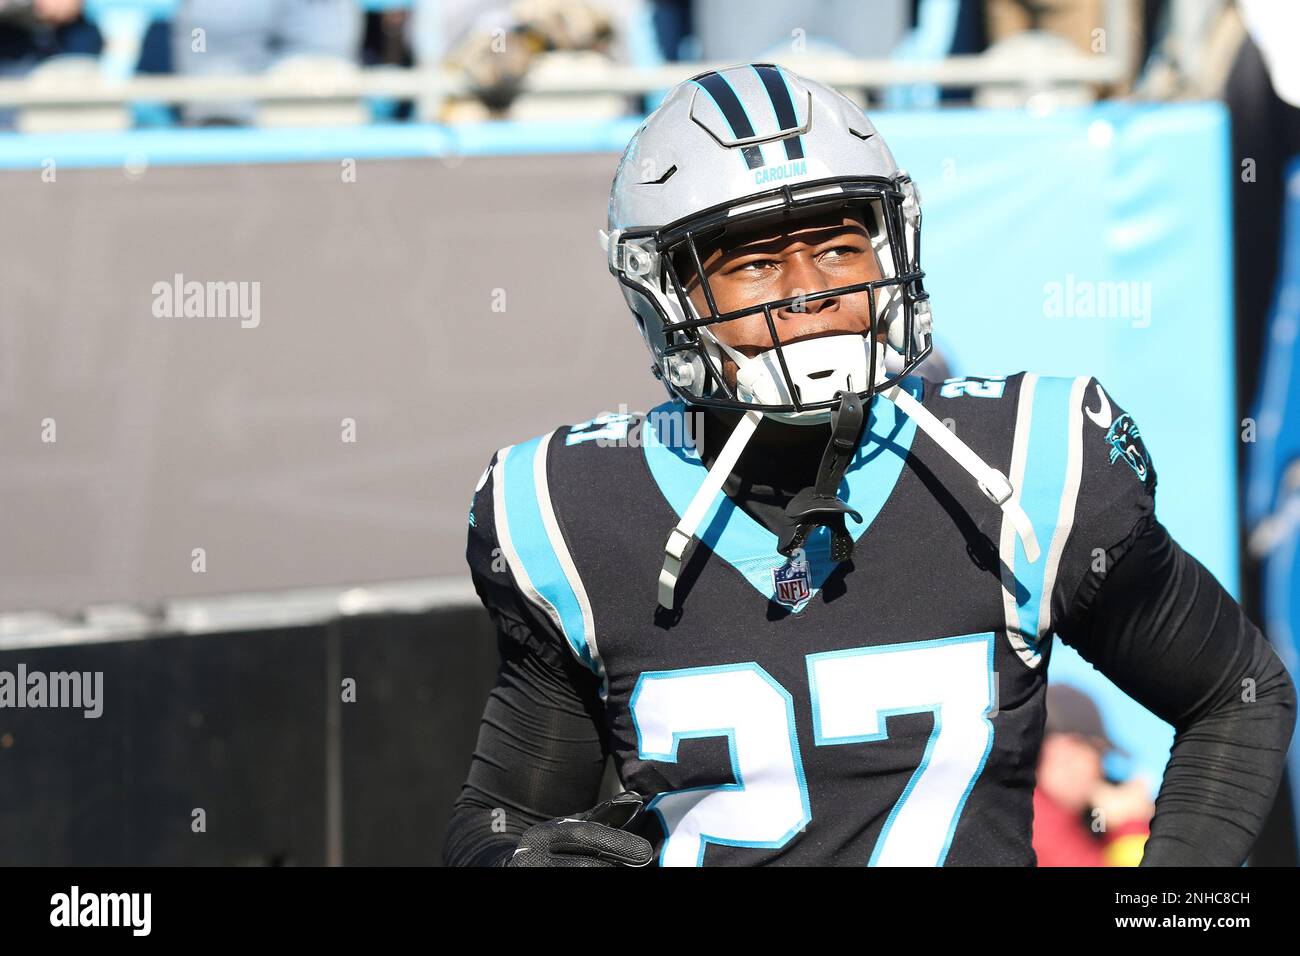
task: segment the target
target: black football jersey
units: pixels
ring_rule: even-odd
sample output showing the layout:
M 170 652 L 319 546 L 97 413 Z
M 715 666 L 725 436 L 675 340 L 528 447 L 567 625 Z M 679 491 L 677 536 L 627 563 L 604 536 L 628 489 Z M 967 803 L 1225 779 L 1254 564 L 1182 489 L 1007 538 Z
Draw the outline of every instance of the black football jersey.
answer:
M 607 414 L 498 450 L 480 480 L 471 506 L 468 560 L 487 609 L 517 620 L 524 606 L 545 633 L 526 638 L 554 644 L 597 676 L 610 751 L 622 784 L 648 798 L 644 827 L 661 865 L 1033 865 L 1032 804 L 1052 637 L 1078 625 L 1080 586 L 1095 587 L 1154 508 L 1155 474 L 1135 423 L 1094 379 L 1020 375 L 905 383 L 910 392 L 990 465 L 1006 473 L 1034 527 L 1041 553 L 1031 564 L 1011 524 L 963 470 L 887 398 L 877 395 L 839 494 L 864 520 L 846 524 L 856 543 L 851 561 L 831 562 L 827 529 L 818 529 L 792 559 L 777 553 L 776 535 L 720 491 L 685 556 L 674 610 L 658 607 L 657 586 L 667 538 L 705 478 L 706 469 L 690 442 L 687 408 L 672 400 L 645 414 Z

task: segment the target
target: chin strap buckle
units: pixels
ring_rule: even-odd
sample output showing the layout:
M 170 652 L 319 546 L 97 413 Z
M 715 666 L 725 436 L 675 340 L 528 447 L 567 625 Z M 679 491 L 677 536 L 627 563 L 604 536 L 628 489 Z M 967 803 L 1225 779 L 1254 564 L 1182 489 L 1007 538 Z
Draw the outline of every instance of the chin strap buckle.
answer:
M 997 470 L 990 468 L 982 480 L 977 482 L 979 488 L 993 504 L 1001 507 L 1012 497 L 1014 490 L 1008 478 Z
M 853 553 L 854 541 L 845 524 L 845 516 L 850 515 L 859 523 L 863 522 L 862 515 L 838 498 L 838 489 L 858 444 L 865 418 L 861 402 L 856 392 L 840 391 L 835 396 L 838 402 L 831 415 L 831 437 L 822 458 L 815 484 L 798 492 L 785 508 L 785 523 L 778 537 L 778 551 L 788 557 L 803 546 L 808 536 L 819 526 L 829 527 L 831 535 L 831 560 L 838 562 L 848 560 Z

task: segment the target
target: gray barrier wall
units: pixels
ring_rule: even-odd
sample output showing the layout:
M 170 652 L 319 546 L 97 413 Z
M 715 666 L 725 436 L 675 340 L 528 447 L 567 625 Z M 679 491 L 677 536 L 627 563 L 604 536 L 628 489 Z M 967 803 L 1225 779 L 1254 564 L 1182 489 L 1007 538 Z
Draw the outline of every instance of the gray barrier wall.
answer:
M 648 372 L 649 360 L 596 244 L 616 156 L 598 154 L 357 162 L 354 182 L 338 163 L 76 170 L 0 172 L 0 610 L 77 607 L 99 601 L 154 602 L 162 597 L 464 575 L 465 518 L 472 487 L 495 448 L 619 407 L 646 408 L 665 396 Z M 184 317 L 187 282 L 231 283 L 225 318 Z M 223 301 L 204 288 L 203 308 L 220 312 Z

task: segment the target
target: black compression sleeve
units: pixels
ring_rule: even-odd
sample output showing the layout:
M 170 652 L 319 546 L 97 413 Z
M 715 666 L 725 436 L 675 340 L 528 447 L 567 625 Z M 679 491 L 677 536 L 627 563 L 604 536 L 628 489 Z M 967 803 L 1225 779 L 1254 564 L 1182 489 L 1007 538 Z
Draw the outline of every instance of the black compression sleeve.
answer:
M 1207 570 L 1176 543 L 1153 517 L 1136 528 L 1128 549 L 1104 578 L 1090 581 L 1080 588 L 1079 609 L 1061 629 L 1061 637 L 1124 691 L 1175 728 L 1176 735 L 1159 794 L 1142 865 L 1241 865 L 1246 859 L 1275 798 L 1295 720 L 1296 696 L 1292 681 L 1265 638 Z
M 596 677 L 576 665 L 549 661 L 511 636 L 498 635 L 501 658 L 497 684 L 489 694 L 467 780 L 457 800 L 444 842 L 444 864 L 451 866 L 498 866 L 514 851 L 524 830 L 535 824 L 573 812 L 587 810 L 597 803 L 607 750 Z

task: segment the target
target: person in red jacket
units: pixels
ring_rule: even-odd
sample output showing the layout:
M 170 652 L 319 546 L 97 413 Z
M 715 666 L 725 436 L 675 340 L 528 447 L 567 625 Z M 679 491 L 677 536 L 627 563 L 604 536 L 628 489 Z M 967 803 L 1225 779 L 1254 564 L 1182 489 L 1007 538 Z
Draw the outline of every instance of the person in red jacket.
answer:
M 1103 772 L 1103 757 L 1110 752 L 1125 753 L 1107 735 L 1098 709 L 1087 695 L 1067 685 L 1050 685 L 1047 693 L 1046 727 L 1038 765 L 1038 781 L 1034 796 L 1033 846 L 1040 866 L 1136 866 L 1141 860 L 1154 808 L 1147 781 L 1138 776 L 1118 785 L 1107 781 Z

